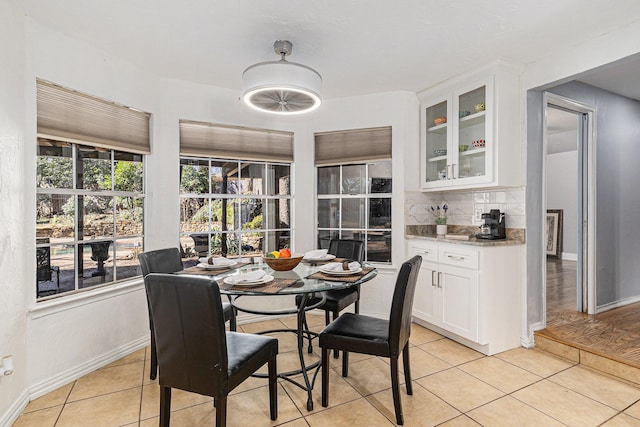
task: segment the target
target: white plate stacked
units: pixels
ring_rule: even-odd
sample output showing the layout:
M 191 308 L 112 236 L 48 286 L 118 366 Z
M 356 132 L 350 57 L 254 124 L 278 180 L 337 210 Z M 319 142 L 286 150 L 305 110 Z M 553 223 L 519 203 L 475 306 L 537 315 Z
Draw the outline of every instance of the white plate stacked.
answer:
M 225 259 L 224 261 L 221 260 L 216 262 L 213 264 L 208 264 L 208 258 L 199 258 L 200 263 L 196 265 L 197 267 L 209 270 L 225 269 L 233 266 L 237 264 L 237 261 Z
M 325 268 L 321 267 L 319 270 L 324 273 L 329 275 L 342 276 L 356 274 L 362 271 L 362 267 L 358 267 L 354 269 L 350 268 L 349 270 L 344 270 L 329 268 Z
M 303 258 L 304 261 L 315 262 L 321 262 L 328 261 L 332 260 L 336 258 L 336 256 L 331 254 L 326 254 L 325 256 L 320 257 L 306 258 L 308 257 Z
M 268 283 L 275 279 L 270 275 L 263 275 L 260 279 L 250 280 L 244 280 L 237 282 L 234 280 L 234 276 L 225 277 L 223 280 L 224 283 L 230 285 L 242 287 L 253 287 Z

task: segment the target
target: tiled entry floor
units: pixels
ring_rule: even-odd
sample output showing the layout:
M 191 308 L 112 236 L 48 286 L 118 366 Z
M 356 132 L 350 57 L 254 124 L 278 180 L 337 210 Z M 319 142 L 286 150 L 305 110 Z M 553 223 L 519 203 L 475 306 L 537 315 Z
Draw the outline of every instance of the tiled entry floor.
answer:
M 488 357 L 414 324 L 411 339 L 411 353 L 414 395 L 409 397 L 402 388 L 402 398 L 406 426 L 600 426 L 640 426 L 640 388 L 540 351 L 519 348 Z M 390 386 L 388 359 L 353 354 L 350 361 L 349 378 L 340 377 L 340 361 L 332 358 L 330 408 L 321 407 L 319 379 L 314 392 L 315 404 L 313 412 L 307 412 L 305 393 L 281 379 L 278 392 L 279 415 L 276 423 L 269 420 L 266 380 L 251 378 L 235 390 L 229 399 L 229 426 L 262 426 L 281 425 L 289 427 L 344 426 L 393 426 L 394 415 Z M 136 352 L 31 402 L 14 425 L 19 426 L 158 426 L 159 400 L 157 382 L 148 379 L 149 348 Z M 172 401 L 172 426 L 215 426 L 215 411 L 210 398 L 175 390 Z M 280 333 L 279 369 L 286 369 L 296 361 L 294 336 Z M 241 325 L 246 332 L 292 325 L 293 318 Z M 321 330 L 323 319 L 313 315 L 312 328 Z

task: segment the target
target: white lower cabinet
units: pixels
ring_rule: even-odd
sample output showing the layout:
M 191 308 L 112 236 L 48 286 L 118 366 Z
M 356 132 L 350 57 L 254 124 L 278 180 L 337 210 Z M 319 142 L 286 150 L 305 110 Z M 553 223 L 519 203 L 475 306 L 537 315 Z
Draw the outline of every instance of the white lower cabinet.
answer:
M 486 354 L 492 354 L 519 346 L 520 340 L 520 314 L 521 262 L 522 246 L 480 247 L 412 240 L 409 245 L 410 256 L 419 255 L 423 258 L 414 300 L 413 315 L 416 322 Z

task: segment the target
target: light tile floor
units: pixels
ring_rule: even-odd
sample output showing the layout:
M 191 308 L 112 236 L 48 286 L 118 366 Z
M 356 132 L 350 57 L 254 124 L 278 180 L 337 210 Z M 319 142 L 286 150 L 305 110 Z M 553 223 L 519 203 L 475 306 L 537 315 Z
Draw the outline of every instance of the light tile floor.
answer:
M 411 340 L 411 357 L 414 393 L 409 397 L 402 388 L 402 401 L 406 426 L 634 426 L 640 426 L 640 388 L 573 363 L 536 350 L 518 348 L 490 357 L 485 356 L 420 326 L 413 324 Z M 321 407 L 319 377 L 314 392 L 314 411 L 306 410 L 306 394 L 294 385 L 280 379 L 278 393 L 279 416 L 276 422 L 270 422 L 266 379 L 250 378 L 234 390 L 228 401 L 228 426 L 284 426 L 288 427 L 357 426 L 393 426 L 395 421 L 387 359 L 352 354 L 348 379 L 340 376 L 340 360 L 332 359 L 330 382 L 330 407 Z M 140 350 L 29 403 L 13 426 L 92 426 L 158 426 L 159 388 L 156 381 L 150 381 L 148 376 L 149 348 Z M 215 426 L 215 411 L 210 398 L 191 393 L 173 390 L 171 426 Z M 276 334 L 280 341 L 279 370 L 294 367 L 297 362 L 294 334 Z M 245 332 L 293 326 L 291 318 L 239 326 Z M 311 329 L 322 330 L 323 316 L 310 316 Z M 309 360 L 318 358 L 316 346 Z

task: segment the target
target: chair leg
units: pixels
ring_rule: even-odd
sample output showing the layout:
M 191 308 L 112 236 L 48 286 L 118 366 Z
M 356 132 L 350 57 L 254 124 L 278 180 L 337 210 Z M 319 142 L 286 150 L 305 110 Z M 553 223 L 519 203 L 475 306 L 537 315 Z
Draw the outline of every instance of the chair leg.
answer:
M 330 323 L 330 312 L 327 310 L 325 310 L 325 326 L 328 326 Z
M 342 369 L 342 375 L 343 377 L 347 377 L 348 375 L 348 364 L 349 354 L 348 352 L 343 350 Z
M 401 404 L 401 400 L 399 387 L 398 370 L 398 359 L 393 357 L 390 360 L 391 373 L 392 389 L 394 405 L 396 415 L 397 425 L 403 425 L 403 416 Z
M 329 356 L 330 348 L 322 348 L 322 407 L 328 407 L 329 383 Z
M 409 343 L 408 342 L 403 350 L 403 367 L 405 379 L 407 394 L 412 396 L 412 385 L 410 369 Z
M 150 347 L 151 356 L 150 354 L 150 379 L 155 380 L 157 376 L 158 367 L 157 362 L 157 354 L 156 349 L 155 334 L 152 326 L 151 330 Z
M 276 420 L 278 415 L 277 402 L 277 373 L 276 358 L 275 356 L 268 362 L 269 388 L 270 410 L 270 414 L 271 420 Z
M 226 427 L 227 409 L 227 396 L 217 399 L 216 406 L 216 427 Z
M 160 427 L 169 427 L 170 423 L 170 417 L 171 395 L 171 388 L 164 386 L 160 386 L 160 418 L 159 423 Z
M 339 357 L 339 350 L 335 349 L 334 348 L 333 355 L 334 359 L 338 359 Z M 338 318 L 339 314 L 340 313 L 336 310 L 337 311 L 333 311 L 333 321 L 334 321 Z
M 237 331 L 237 311 L 232 305 L 231 309 L 231 313 L 232 313 L 230 317 L 229 322 L 230 331 L 234 331 L 233 332 Z M 229 295 L 227 295 L 229 303 L 232 303 L 232 297 Z

